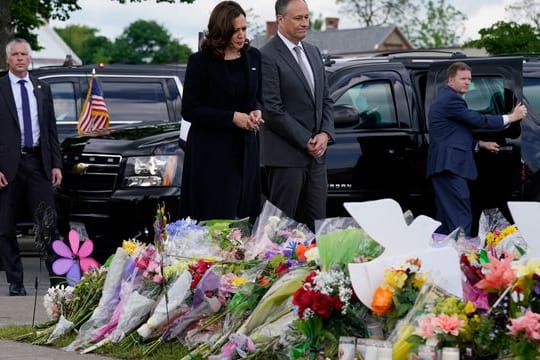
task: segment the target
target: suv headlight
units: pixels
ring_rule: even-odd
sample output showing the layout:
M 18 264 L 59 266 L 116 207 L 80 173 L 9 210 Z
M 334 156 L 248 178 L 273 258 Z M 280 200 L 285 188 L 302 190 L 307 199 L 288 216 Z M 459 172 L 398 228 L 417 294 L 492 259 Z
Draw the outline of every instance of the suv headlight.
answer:
M 123 187 L 142 187 L 165 186 L 170 186 L 174 183 L 174 179 L 176 175 L 178 158 L 176 154 L 172 155 L 162 155 L 138 157 L 132 157 L 128 158 L 124 175 Z

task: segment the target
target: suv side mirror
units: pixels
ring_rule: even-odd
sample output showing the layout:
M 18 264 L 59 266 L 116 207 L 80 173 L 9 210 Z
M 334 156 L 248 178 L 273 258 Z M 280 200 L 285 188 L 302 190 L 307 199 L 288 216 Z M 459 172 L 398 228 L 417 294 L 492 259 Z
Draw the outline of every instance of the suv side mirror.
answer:
M 350 105 L 338 104 L 340 105 L 334 105 L 333 110 L 334 120 L 334 124 L 336 128 L 342 128 L 351 127 L 359 124 L 360 119 L 360 115 L 357 109 Z

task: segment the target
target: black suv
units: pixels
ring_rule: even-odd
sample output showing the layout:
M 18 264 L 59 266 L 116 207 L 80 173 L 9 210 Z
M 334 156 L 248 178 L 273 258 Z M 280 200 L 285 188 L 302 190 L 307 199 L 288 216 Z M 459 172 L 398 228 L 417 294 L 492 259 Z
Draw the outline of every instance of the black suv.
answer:
M 96 242 L 98 256 L 110 254 L 122 239 L 151 231 L 156 208 L 159 203 L 164 203 L 171 214 L 175 214 L 179 205 L 182 156 L 179 143 L 181 119 L 181 95 L 185 66 L 98 66 L 40 68 L 32 74 L 51 85 L 59 133 L 62 140 L 63 172 L 63 182 L 57 197 L 61 234 L 66 234 L 72 221 L 85 223 L 90 238 Z M 100 136 L 76 136 L 77 117 L 81 110 L 94 68 L 111 117 L 110 130 Z

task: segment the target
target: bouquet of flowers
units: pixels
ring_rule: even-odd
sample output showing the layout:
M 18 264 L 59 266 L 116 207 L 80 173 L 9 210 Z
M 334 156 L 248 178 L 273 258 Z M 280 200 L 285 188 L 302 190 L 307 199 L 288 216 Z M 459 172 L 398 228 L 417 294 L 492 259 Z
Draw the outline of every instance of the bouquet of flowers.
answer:
M 414 344 L 426 344 L 441 347 L 455 347 L 466 342 L 468 338 L 466 335 L 468 320 L 468 314 L 472 314 L 476 310 L 471 302 L 465 303 L 453 296 L 451 296 L 441 300 L 430 307 L 428 312 L 417 318 L 414 333 L 408 340 L 410 342 Z
M 388 334 L 395 326 L 397 321 L 405 316 L 413 306 L 424 283 L 425 279 L 425 274 L 420 272 L 421 266 L 421 261 L 417 258 L 407 260 L 404 264 L 385 270 L 384 281 L 375 291 L 371 306 L 374 316 L 386 317 L 385 322 L 385 330 Z
M 281 253 L 284 248 L 289 248 L 294 253 L 297 245 L 308 246 L 314 242 L 315 236 L 306 225 L 298 223 L 285 215 L 282 211 L 269 202 L 267 200 L 260 215 L 257 219 L 254 225 L 251 237 L 246 241 L 245 248 L 245 258 L 249 260 L 268 252 Z
M 71 302 L 73 298 L 74 286 L 57 285 L 56 286 L 50 287 L 44 297 L 43 302 L 46 312 L 50 320 L 54 321 L 58 321 L 59 317 L 65 314 L 67 308 Z
M 537 359 L 540 354 L 540 314 L 527 310 L 525 314 L 515 319 L 511 320 L 508 326 L 508 330 L 512 337 L 510 350 L 514 356 L 515 354 L 517 360 L 533 359 Z
M 307 341 L 301 344 L 294 349 L 292 353 L 294 358 L 298 358 L 301 355 L 307 355 L 311 358 L 315 358 L 315 354 L 318 354 L 321 347 L 326 348 L 329 354 L 334 354 L 337 350 L 337 340 L 335 335 L 330 329 L 329 322 L 337 316 L 347 314 L 351 298 L 353 294 L 349 278 L 341 271 L 335 270 L 328 271 L 313 271 L 307 276 L 303 285 L 294 293 L 292 303 L 295 307 L 295 311 L 299 318 L 293 322 L 296 329 L 305 337 Z

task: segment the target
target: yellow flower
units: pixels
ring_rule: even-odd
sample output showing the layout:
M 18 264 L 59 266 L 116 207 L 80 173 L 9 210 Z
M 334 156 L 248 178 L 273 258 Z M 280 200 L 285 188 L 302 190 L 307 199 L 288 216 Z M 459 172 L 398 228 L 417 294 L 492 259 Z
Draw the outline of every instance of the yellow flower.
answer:
M 424 273 L 417 273 L 414 277 L 412 281 L 413 286 L 419 289 L 422 287 L 426 279 L 426 274 Z
M 236 287 L 238 287 L 242 285 L 247 282 L 248 282 L 248 279 L 244 277 L 237 277 L 232 281 L 232 285 Z
M 170 279 L 175 277 L 182 273 L 183 271 L 187 269 L 189 264 L 193 263 L 193 261 L 192 261 L 179 260 L 174 263 L 170 265 L 165 267 L 163 270 L 163 274 L 166 279 Z
M 496 236 L 491 232 L 489 232 L 486 236 L 486 244 L 489 245 L 494 246 L 496 245 L 495 240 L 496 242 Z
M 405 272 L 401 271 L 396 271 L 389 269 L 388 268 L 385 272 L 384 280 L 387 286 L 393 289 L 399 289 L 403 287 L 407 278 L 407 274 Z
M 517 275 L 518 277 L 522 277 L 531 275 L 535 274 L 540 275 L 540 260 L 534 259 L 530 259 L 526 264 L 521 266 L 517 266 Z
M 474 313 L 476 310 L 475 306 L 474 305 L 471 301 L 468 301 L 465 306 L 464 309 L 465 313 L 468 314 Z
M 137 244 L 131 241 L 129 241 L 123 240 L 122 245 L 122 247 L 127 254 L 127 255 L 131 255 L 137 248 Z

